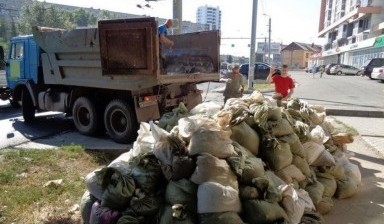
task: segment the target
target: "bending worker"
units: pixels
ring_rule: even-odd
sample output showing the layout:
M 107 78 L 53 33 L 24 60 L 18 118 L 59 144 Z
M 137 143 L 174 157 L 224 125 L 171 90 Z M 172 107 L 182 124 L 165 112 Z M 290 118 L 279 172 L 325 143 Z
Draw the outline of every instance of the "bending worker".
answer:
M 291 97 L 293 95 L 295 86 L 294 83 L 293 79 L 291 77 L 288 73 L 288 66 L 283 64 L 281 74 L 277 73 L 276 72 L 274 67 L 271 67 L 270 72 L 266 80 L 269 83 L 274 83 L 275 87 L 275 93 L 273 97 L 275 100 L 276 98 L 277 104 L 278 106 L 282 106 L 282 102 L 280 101 L 285 101 Z
M 162 53 L 162 47 L 164 46 L 170 49 L 171 49 L 174 44 L 174 42 L 167 37 L 168 33 L 168 28 L 170 28 L 173 26 L 173 22 L 171 19 L 167 19 L 164 24 L 160 25 L 158 28 L 159 46 L 160 64 L 161 73 L 165 73 L 166 64 L 164 55 Z

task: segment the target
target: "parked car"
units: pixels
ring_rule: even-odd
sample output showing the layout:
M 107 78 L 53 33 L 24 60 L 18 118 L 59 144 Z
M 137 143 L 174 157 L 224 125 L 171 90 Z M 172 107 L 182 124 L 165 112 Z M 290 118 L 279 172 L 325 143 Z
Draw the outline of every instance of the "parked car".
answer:
M 373 58 L 371 59 L 365 63 L 366 64 L 362 67 L 363 75 L 367 76 L 371 79 L 375 79 L 371 77 L 371 74 L 373 70 L 373 68 L 378 67 L 384 66 L 384 58 Z
M 331 64 L 327 64 L 325 67 L 325 73 L 329 75 L 331 74 L 330 71 L 330 69 L 334 66 L 338 64 L 334 63 L 329 63 Z
M 271 66 L 269 64 L 261 62 L 256 62 L 255 65 L 254 75 L 254 79 L 266 79 L 270 71 Z M 242 64 L 240 67 L 240 73 L 244 75 L 247 79 L 248 77 L 249 65 L 247 62 L 246 64 Z M 279 73 L 280 70 L 281 69 L 277 69 Z
M 305 71 L 308 73 L 312 73 L 313 66 L 308 66 L 310 67 L 307 67 Z M 315 72 L 316 70 L 316 73 L 320 71 L 320 65 L 317 65 L 316 68 Z
M 373 68 L 371 75 L 372 80 L 373 79 L 378 79 L 382 81 L 380 82 L 384 82 L 384 66 L 380 66 L 382 67 L 377 67 Z
M 357 68 L 353 66 L 341 64 L 337 64 L 337 65 L 331 67 L 330 72 L 330 74 L 335 75 L 341 75 L 345 74 L 354 75 L 360 75 L 361 72 L 360 69 Z
M 220 68 L 220 73 L 221 77 L 225 77 L 227 75 L 229 68 L 229 64 L 225 63 L 221 63 Z

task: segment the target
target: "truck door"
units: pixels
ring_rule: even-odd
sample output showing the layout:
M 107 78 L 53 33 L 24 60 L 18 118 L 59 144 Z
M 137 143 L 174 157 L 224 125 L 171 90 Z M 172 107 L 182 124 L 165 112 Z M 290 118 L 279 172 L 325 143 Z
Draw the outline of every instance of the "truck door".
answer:
M 8 85 L 12 89 L 16 84 L 18 80 L 26 78 L 25 77 L 25 67 L 24 46 L 24 42 L 20 41 L 16 41 L 11 43 L 7 65 L 6 70 Z

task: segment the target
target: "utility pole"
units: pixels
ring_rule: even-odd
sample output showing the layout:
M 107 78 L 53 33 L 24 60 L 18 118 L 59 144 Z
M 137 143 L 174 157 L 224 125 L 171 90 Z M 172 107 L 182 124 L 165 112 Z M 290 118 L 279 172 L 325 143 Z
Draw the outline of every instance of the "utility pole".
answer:
M 264 38 L 264 42 L 263 57 L 263 61 L 264 63 L 267 62 L 266 58 L 265 54 L 266 56 L 266 52 L 265 52 L 267 45 L 267 37 Z
M 269 15 L 269 31 L 268 29 L 269 35 L 268 50 L 268 64 L 271 64 L 271 56 L 270 58 L 271 54 L 271 18 Z
M 253 90 L 254 73 L 255 55 L 255 49 L 256 35 L 257 15 L 257 10 L 258 0 L 253 0 L 252 22 L 251 37 L 250 57 L 249 63 L 248 80 L 248 90 Z
M 173 0 L 173 19 L 178 21 L 177 23 L 173 34 L 181 34 L 182 32 L 182 0 Z

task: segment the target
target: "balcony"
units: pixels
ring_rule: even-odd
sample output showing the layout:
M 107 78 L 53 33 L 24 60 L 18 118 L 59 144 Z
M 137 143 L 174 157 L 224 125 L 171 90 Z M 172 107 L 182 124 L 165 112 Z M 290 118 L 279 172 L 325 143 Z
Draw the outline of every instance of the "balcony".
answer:
M 343 37 L 343 38 L 338 39 L 337 42 L 337 46 L 340 47 L 348 44 L 348 39 Z
M 364 32 L 362 32 L 356 35 L 356 41 L 358 42 L 368 39 L 368 33 Z
M 326 51 L 332 49 L 332 43 L 328 43 L 323 46 L 323 50 Z
M 357 0 L 355 4 L 350 6 L 349 12 L 350 11 L 352 11 L 357 8 L 361 6 L 361 1 L 359 0 Z
M 376 6 L 368 6 L 366 7 L 359 7 L 350 12 L 338 20 L 336 21 L 332 21 L 335 22 L 331 25 L 326 27 L 321 31 L 318 33 L 318 37 L 322 37 L 327 33 L 333 30 L 339 26 L 341 24 L 345 22 L 347 22 L 351 19 L 356 19 L 360 18 L 366 14 L 379 14 L 383 11 L 382 7 Z M 363 2 L 362 0 L 362 4 L 363 6 Z
M 363 30 L 363 28 L 361 27 L 355 27 L 353 30 L 352 35 L 357 35 L 357 34 L 362 32 Z
M 337 39 L 340 39 L 348 37 L 347 36 L 347 31 L 346 30 L 342 32 L 337 36 Z
M 384 30 L 384 22 L 382 22 L 378 24 L 374 26 L 373 25 L 372 31 L 374 31 L 375 32 Z
M 361 7 L 366 7 L 371 6 L 372 2 L 372 0 L 362 0 L 360 1 L 361 3 Z

